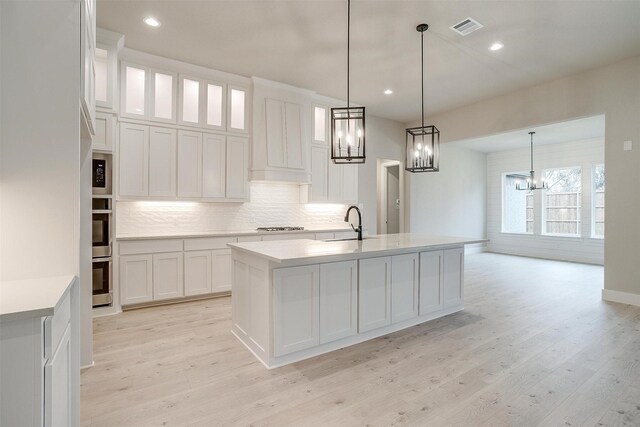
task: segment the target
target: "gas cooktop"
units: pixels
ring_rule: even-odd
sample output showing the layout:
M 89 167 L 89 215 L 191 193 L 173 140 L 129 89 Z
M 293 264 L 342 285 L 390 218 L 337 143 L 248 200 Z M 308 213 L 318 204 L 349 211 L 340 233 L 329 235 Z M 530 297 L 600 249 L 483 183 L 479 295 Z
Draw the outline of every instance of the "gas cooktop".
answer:
M 304 227 L 290 226 L 279 226 L 277 227 L 258 227 L 257 230 L 260 231 L 270 231 L 268 232 L 275 231 L 299 231 L 304 230 Z

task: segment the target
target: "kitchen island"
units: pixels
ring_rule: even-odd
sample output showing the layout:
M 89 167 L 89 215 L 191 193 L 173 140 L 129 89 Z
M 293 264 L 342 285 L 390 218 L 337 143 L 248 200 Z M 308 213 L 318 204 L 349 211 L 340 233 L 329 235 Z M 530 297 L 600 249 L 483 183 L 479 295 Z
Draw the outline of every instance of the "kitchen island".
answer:
M 231 243 L 233 266 L 232 333 L 268 368 L 278 367 L 387 334 L 459 311 L 464 308 L 464 245 L 487 242 L 483 239 L 409 234 L 370 236 L 364 240 L 293 240 L 270 242 Z

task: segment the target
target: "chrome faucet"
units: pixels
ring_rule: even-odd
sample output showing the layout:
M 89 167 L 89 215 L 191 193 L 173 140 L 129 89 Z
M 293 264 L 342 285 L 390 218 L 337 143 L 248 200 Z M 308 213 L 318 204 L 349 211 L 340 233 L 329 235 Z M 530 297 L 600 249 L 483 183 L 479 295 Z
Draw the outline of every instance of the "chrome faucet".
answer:
M 363 229 L 362 224 L 362 217 L 360 209 L 357 206 L 353 205 L 348 208 L 348 209 L 345 215 L 344 221 L 349 223 L 349 215 L 351 210 L 354 209 L 357 211 L 359 224 L 357 228 L 350 224 L 352 228 L 358 235 L 358 240 L 361 241 L 363 240 L 362 233 Z

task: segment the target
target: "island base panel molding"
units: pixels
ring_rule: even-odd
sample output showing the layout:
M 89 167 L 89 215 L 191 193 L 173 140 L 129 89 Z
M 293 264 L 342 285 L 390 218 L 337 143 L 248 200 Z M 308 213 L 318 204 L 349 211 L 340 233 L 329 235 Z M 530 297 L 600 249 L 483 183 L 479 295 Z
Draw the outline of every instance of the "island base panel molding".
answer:
M 233 268 L 232 332 L 266 368 L 272 369 L 350 346 L 454 313 L 464 309 L 464 299 L 449 298 L 447 305 L 443 304 L 444 294 L 463 296 L 463 272 L 455 270 L 454 265 L 464 269 L 463 247 L 444 250 L 421 250 L 415 253 L 329 262 L 315 262 L 302 265 L 282 264 L 241 250 L 232 250 Z M 372 305 L 383 321 L 369 322 L 361 316 L 364 304 Z M 367 286 L 361 280 L 372 280 L 374 274 L 382 273 L 383 281 L 375 280 Z M 419 259 L 436 261 L 419 266 Z M 391 302 L 402 293 L 399 306 Z M 428 304 L 426 312 L 419 310 L 419 304 Z M 378 271 L 381 264 L 385 274 Z M 426 293 L 420 301 L 419 293 Z M 428 301 L 432 296 L 437 301 Z M 376 292 L 371 294 L 372 285 Z

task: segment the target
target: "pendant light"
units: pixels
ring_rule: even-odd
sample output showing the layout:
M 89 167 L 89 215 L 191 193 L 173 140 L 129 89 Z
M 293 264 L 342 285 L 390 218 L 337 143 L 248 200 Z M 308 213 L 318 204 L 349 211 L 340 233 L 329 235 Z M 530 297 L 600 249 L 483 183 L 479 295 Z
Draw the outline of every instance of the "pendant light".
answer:
M 537 181 L 535 180 L 535 176 L 533 158 L 533 135 L 536 133 L 532 131 L 533 132 L 529 132 L 530 138 L 530 171 L 528 177 L 521 177 L 526 180 L 526 186 L 521 185 L 521 181 L 519 180 L 516 181 L 516 190 L 523 190 L 527 191 L 540 190 L 544 190 L 548 189 L 548 184 L 543 178 L 541 182 L 541 186 L 537 186 Z
M 331 158 L 334 163 L 339 164 L 357 164 L 365 162 L 365 107 L 350 107 L 350 88 L 349 84 L 350 76 L 349 60 L 350 50 L 350 0 L 347 0 L 348 10 L 347 16 L 348 20 L 347 33 L 347 106 L 343 107 L 331 108 Z
M 405 170 L 413 173 L 420 172 L 435 172 L 439 171 L 439 166 L 440 132 L 435 126 L 431 125 L 425 126 L 424 121 L 424 32 L 429 28 L 427 24 L 420 24 L 415 28 L 421 35 L 421 99 L 422 126 L 406 129 L 406 153 Z

